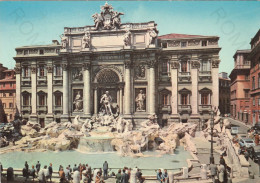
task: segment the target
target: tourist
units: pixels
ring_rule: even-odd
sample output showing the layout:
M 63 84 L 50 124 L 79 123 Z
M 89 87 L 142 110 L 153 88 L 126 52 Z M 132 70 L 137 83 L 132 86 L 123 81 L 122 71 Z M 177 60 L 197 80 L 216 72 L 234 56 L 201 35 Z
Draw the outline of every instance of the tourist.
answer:
M 34 165 L 32 165 L 32 169 L 30 169 L 29 173 L 30 171 L 30 176 L 34 177 L 33 178 L 33 182 L 34 180 L 34 179 L 36 176 L 36 170 L 34 169 Z
M 51 182 L 53 181 L 51 180 L 52 178 L 53 168 L 52 169 L 52 164 L 51 162 L 48 168 L 49 172 L 50 183 Z
M 94 180 L 95 178 L 96 177 L 98 172 L 100 172 L 100 170 L 98 169 L 94 169 L 93 176 Z
M 64 169 L 65 177 L 66 181 L 70 181 L 71 180 L 71 176 L 70 172 L 69 167 L 66 167 L 65 171 Z
M 167 183 L 169 182 L 169 177 L 168 173 L 166 169 L 164 169 L 164 173 L 162 175 L 164 182 Z
M 82 172 L 86 169 L 85 164 L 81 164 L 83 165 L 80 167 L 80 180 L 82 180 Z
M 78 166 L 75 164 L 73 168 L 73 172 L 76 172 L 74 171 L 78 170 Z
M 44 172 L 45 178 L 47 182 L 48 179 L 50 174 L 49 173 L 49 169 L 48 171 L 47 165 L 45 165 L 43 170 Z
M 136 176 L 140 183 L 143 183 L 145 180 L 145 178 L 143 177 L 141 172 L 139 168 L 137 168 L 137 171 L 135 176 Z
M 61 164 L 59 167 L 59 171 L 64 168 L 63 167 Z
M 59 174 L 60 180 L 61 183 L 64 183 L 65 181 L 65 174 L 63 170 L 63 168 L 60 168 Z
M 221 164 L 225 166 L 226 166 L 225 160 L 221 154 L 219 164 Z
M 221 163 L 218 167 L 218 169 L 219 175 L 218 173 L 219 177 L 219 182 L 222 183 L 224 182 L 225 172 L 225 166 L 222 164 Z
M 7 170 L 7 181 L 13 181 L 14 179 L 14 172 L 12 167 L 9 167 Z
M 120 183 L 121 181 L 122 174 L 121 173 L 121 169 L 119 169 L 117 174 L 116 175 L 115 179 L 116 177 L 116 183 Z
M 72 177 L 73 179 L 73 183 L 80 183 L 80 174 L 79 170 L 75 170 Z
M 108 169 L 108 164 L 106 160 L 103 165 L 104 179 L 107 179 Z
M 163 178 L 162 174 L 161 169 L 158 169 L 157 178 L 157 180 L 161 183 L 163 183 Z
M 249 154 L 247 150 L 248 149 L 245 149 L 244 156 L 247 161 L 249 160 Z
M 27 178 L 25 179 L 25 183 L 26 182 L 29 176 L 29 166 L 26 160 L 25 162 L 25 167 L 23 169 L 23 177 Z
M 3 171 L 3 167 L 0 161 L 0 168 L 1 174 Z
M 39 160 L 36 165 L 37 176 L 38 174 L 39 173 L 41 164 L 40 165 Z
M 41 169 L 38 173 L 38 177 L 39 183 L 45 183 L 46 181 L 45 174 L 44 173 L 44 169 Z
M 123 169 L 123 175 L 121 177 L 121 183 L 128 183 L 129 179 L 128 174 L 127 174 L 125 169 Z
M 71 173 L 72 173 L 72 169 L 70 165 L 68 165 L 70 172 Z
M 95 183 L 103 183 L 104 182 L 101 176 L 101 173 L 99 172 L 98 171 L 95 179 Z
M 92 179 L 91 180 L 91 175 L 87 173 L 86 174 L 82 174 L 84 175 L 83 182 L 84 183 L 91 183 Z
M 213 181 L 213 183 L 215 183 L 215 177 L 216 179 L 218 169 L 216 164 L 214 163 L 214 159 L 209 166 L 210 174 L 211 172 L 211 177 Z

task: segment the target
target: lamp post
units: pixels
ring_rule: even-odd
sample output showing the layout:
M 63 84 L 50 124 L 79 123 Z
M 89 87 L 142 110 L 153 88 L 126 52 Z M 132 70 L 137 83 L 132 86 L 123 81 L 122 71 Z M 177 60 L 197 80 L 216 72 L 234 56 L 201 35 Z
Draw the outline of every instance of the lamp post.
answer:
M 211 114 L 211 120 L 210 124 L 211 130 L 211 148 L 210 159 L 210 163 L 213 163 L 214 162 L 213 149 L 213 136 L 214 122 L 214 112 L 212 109 Z

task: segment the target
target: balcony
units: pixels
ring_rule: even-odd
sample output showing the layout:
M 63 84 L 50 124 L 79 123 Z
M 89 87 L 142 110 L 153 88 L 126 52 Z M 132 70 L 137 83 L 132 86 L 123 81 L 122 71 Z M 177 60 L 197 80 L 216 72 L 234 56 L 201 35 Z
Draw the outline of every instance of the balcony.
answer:
M 56 112 L 62 112 L 63 108 L 62 110 L 62 106 L 54 106 L 54 107 L 53 111 Z
M 199 105 L 199 112 L 210 112 L 212 107 L 211 105 Z
M 47 77 L 45 76 L 38 76 L 37 79 L 37 84 L 40 85 L 46 85 L 47 83 Z
M 53 76 L 53 84 L 56 85 L 62 85 L 63 80 L 63 76 Z
M 166 113 L 171 114 L 172 111 L 171 106 L 172 105 L 161 105 L 159 109 L 160 111 L 160 113 Z
M 37 112 L 47 112 L 47 106 L 43 105 L 39 105 L 38 107 L 37 105 Z
M 178 105 L 178 112 L 182 114 L 185 113 L 191 113 L 192 111 L 191 109 L 191 105 Z
M 190 82 L 191 80 L 190 72 L 179 72 L 178 81 L 181 82 Z
M 31 81 L 31 77 L 29 76 L 23 76 L 22 79 L 22 81 Z
M 29 105 L 23 105 L 22 107 L 22 111 L 25 112 L 31 112 L 31 106 Z

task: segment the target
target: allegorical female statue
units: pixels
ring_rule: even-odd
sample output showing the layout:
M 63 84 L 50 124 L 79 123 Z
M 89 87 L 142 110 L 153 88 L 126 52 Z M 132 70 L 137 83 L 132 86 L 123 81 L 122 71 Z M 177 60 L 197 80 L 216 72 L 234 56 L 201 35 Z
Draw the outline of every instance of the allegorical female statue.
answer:
M 106 91 L 105 94 L 102 95 L 100 101 L 101 104 L 103 104 L 103 106 L 105 109 L 105 114 L 110 115 L 112 115 L 112 111 L 111 106 L 112 98 L 110 94 L 109 95 L 109 91 Z
M 145 109 L 145 103 L 144 102 L 146 97 L 144 93 L 143 94 L 143 90 L 140 90 L 140 91 L 135 100 L 136 102 L 137 109 L 135 110 L 140 111 L 144 111 Z
M 73 103 L 75 106 L 75 110 L 74 111 L 76 112 L 81 111 L 83 106 L 82 107 L 83 100 L 82 102 L 82 98 L 80 94 L 80 91 L 78 91 L 77 95 L 76 95 Z

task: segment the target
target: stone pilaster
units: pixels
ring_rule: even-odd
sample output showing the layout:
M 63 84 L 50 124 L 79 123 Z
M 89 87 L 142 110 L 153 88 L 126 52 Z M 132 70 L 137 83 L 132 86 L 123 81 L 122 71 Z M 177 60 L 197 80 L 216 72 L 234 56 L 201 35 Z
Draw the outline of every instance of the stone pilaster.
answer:
M 125 114 L 127 115 L 131 115 L 131 68 L 132 64 L 130 60 L 129 61 L 125 61 L 125 91 L 124 89 L 125 95 L 125 106 L 124 104 Z
M 50 63 L 50 65 L 47 65 L 47 83 L 48 93 L 47 102 L 48 112 L 46 116 L 46 123 L 49 123 L 53 121 L 53 90 L 52 83 L 53 71 L 53 67 Z
M 16 65 L 15 69 L 16 77 L 16 106 L 19 113 L 20 115 L 21 111 L 21 69 L 20 65 Z
M 120 114 L 123 114 L 123 89 L 121 86 L 119 89 L 119 106 Z
M 84 115 L 87 117 L 91 117 L 91 90 L 90 81 L 91 83 L 90 79 L 91 79 L 90 73 L 90 69 L 91 67 L 89 62 L 87 62 L 83 64 L 84 73 L 83 74 L 83 80 L 84 84 L 83 93 L 83 105 Z
M 156 109 L 155 106 L 156 108 L 155 104 L 156 106 L 155 100 L 156 98 L 155 93 L 156 95 L 155 84 L 156 84 L 155 81 L 155 68 L 156 60 L 151 60 L 148 62 L 149 72 L 149 100 L 150 102 L 149 107 L 150 105 L 149 110 L 150 114 L 154 114 L 156 113 Z
M 172 111 L 172 116 L 174 117 L 178 116 L 178 75 L 179 63 L 177 59 L 178 58 L 172 58 L 170 63 L 171 67 L 171 76 L 172 92 L 172 105 L 171 103 Z
M 94 115 L 97 115 L 98 113 L 98 105 L 99 99 L 98 101 L 97 87 L 95 87 L 94 90 Z
M 213 103 L 211 103 L 213 107 L 217 107 L 218 109 L 219 103 L 219 78 L 218 80 L 219 66 L 220 60 L 216 59 L 214 60 L 212 60 L 212 71 L 211 69 L 212 77 L 212 95 L 211 102 Z
M 197 57 L 197 56 L 193 57 L 192 56 L 191 67 L 191 72 L 192 88 L 191 105 L 192 111 L 192 115 L 194 116 L 198 116 L 198 101 L 199 103 L 198 98 L 198 70 L 200 66 L 200 63 Z
M 36 122 L 37 120 L 37 113 L 36 115 L 37 111 L 37 76 L 36 71 L 37 73 L 36 65 L 32 65 L 31 68 L 31 90 L 32 88 L 31 93 L 31 102 L 32 112 L 30 116 L 30 121 L 32 121 Z
M 68 78 L 69 80 L 68 75 L 68 65 L 67 63 L 63 63 L 62 65 L 63 71 L 63 114 L 61 116 L 61 121 L 64 122 L 68 121 L 69 116 L 68 112 L 69 108 L 69 86 L 68 82 L 69 84 Z

